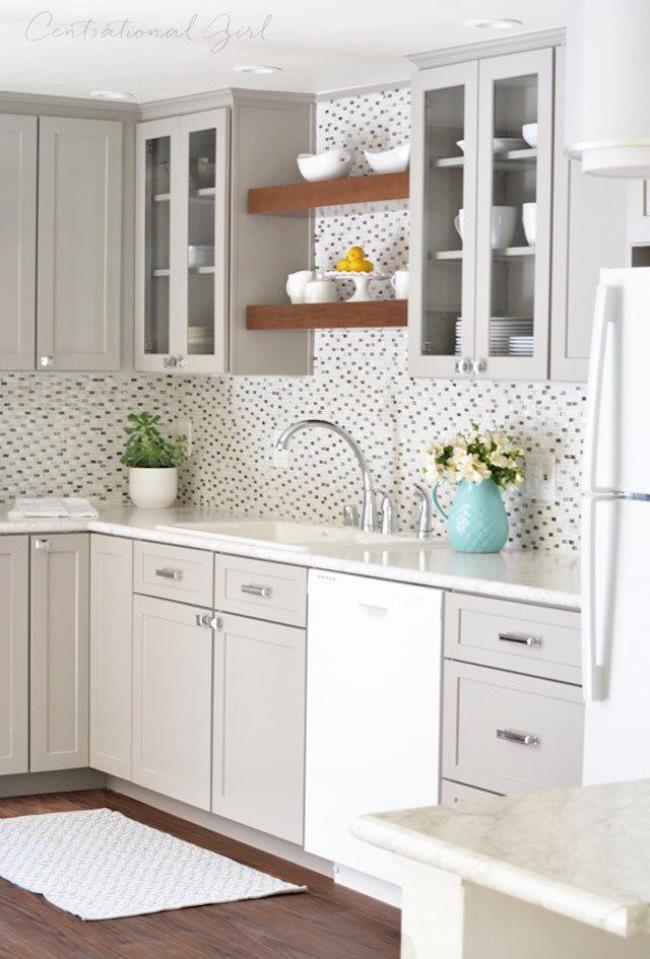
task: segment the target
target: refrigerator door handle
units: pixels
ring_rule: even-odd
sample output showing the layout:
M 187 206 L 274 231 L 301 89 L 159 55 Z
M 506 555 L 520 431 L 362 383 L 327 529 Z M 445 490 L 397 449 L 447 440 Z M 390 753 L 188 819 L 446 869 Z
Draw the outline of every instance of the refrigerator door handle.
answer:
M 617 500 L 622 498 L 621 494 L 615 491 L 598 491 L 583 494 L 581 542 L 581 566 L 582 594 L 581 627 L 582 649 L 583 693 L 585 702 L 599 701 L 607 698 L 607 673 L 606 666 L 598 662 L 598 638 L 596 600 L 596 572 L 595 539 L 596 513 L 599 502 Z
M 602 388 L 608 324 L 615 320 L 615 307 L 618 302 L 618 288 L 606 284 L 601 281 L 598 286 L 596 296 L 587 391 L 588 399 L 585 432 L 584 463 L 583 475 L 584 479 L 584 489 L 590 491 L 596 489 L 597 471 L 597 457 L 598 437 L 602 399 Z

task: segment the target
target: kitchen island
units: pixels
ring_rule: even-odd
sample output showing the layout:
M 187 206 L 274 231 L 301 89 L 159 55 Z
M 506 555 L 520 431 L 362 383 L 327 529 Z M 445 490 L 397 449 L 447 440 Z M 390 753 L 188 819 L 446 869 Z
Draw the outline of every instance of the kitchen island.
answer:
M 544 792 L 529 795 L 386 813 L 358 818 L 352 828 L 356 837 L 395 854 L 403 861 L 402 959 L 576 959 L 646 959 L 650 954 L 650 779 L 635 782 Z

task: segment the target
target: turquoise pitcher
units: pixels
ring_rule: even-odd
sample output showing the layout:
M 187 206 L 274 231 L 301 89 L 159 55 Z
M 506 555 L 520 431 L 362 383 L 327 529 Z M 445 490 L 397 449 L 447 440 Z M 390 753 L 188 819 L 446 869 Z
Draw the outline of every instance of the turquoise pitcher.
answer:
M 438 483 L 432 488 L 433 503 L 437 512 L 447 523 L 448 538 L 453 548 L 460 552 L 487 553 L 500 551 L 507 541 L 509 528 L 508 518 L 499 488 L 491 478 L 476 484 L 461 480 L 452 506 L 448 514 L 442 509 L 437 496 Z

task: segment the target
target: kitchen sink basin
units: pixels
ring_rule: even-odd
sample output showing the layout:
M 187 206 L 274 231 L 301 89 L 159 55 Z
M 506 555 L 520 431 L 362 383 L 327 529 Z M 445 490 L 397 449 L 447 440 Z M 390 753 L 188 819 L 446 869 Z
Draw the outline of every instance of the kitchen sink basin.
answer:
M 331 526 L 285 521 L 250 519 L 207 522 L 191 522 L 166 525 L 159 525 L 157 529 L 172 532 L 193 534 L 199 536 L 212 536 L 220 540 L 230 540 L 253 545 L 272 545 L 277 548 L 307 550 L 319 545 L 356 545 L 360 546 L 413 545 L 424 545 L 416 538 L 393 534 L 385 534 L 378 532 L 364 532 L 356 528 Z

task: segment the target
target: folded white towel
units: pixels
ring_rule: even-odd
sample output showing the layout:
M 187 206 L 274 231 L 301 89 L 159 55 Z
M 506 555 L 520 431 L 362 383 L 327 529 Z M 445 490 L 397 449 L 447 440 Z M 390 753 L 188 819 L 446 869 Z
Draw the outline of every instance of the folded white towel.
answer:
M 78 497 L 50 497 L 36 498 L 20 497 L 15 500 L 14 507 L 7 513 L 9 521 L 28 518 L 65 518 L 72 519 L 95 518 L 99 515 L 97 511 L 86 499 Z

